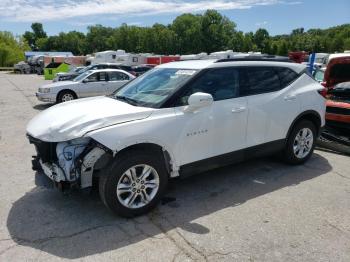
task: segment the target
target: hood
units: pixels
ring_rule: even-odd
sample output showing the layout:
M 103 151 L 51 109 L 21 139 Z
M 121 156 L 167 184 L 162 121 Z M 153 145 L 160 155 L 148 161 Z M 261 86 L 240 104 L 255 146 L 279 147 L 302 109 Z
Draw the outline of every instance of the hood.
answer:
M 74 85 L 78 82 L 70 81 L 62 81 L 60 82 L 55 82 L 48 84 L 42 86 L 42 88 L 49 88 L 60 87 L 70 85 Z
M 56 105 L 45 110 L 33 118 L 27 125 L 27 133 L 37 139 L 49 142 L 57 142 L 66 141 L 81 137 L 88 132 L 94 130 L 108 126 L 131 121 L 147 118 L 155 110 L 151 108 L 137 107 L 108 97 L 104 97 L 96 97 L 76 100 Z
M 70 72 L 59 72 L 55 75 L 58 76 L 67 76 L 80 75 L 78 73 Z

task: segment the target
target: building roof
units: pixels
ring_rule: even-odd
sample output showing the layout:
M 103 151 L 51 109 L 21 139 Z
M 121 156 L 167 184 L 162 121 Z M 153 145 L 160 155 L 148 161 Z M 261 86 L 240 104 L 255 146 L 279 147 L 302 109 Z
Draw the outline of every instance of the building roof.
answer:
M 43 55 L 48 56 L 62 56 L 66 57 L 73 56 L 73 53 L 71 52 L 54 52 L 38 51 L 26 51 L 24 52 L 26 57 L 37 56 Z

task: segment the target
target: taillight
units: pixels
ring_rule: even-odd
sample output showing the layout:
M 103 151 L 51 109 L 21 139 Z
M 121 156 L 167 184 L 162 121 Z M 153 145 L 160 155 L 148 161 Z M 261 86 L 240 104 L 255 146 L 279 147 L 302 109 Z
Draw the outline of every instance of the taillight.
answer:
M 327 98 L 327 89 L 325 88 L 318 90 L 318 93 L 325 98 Z

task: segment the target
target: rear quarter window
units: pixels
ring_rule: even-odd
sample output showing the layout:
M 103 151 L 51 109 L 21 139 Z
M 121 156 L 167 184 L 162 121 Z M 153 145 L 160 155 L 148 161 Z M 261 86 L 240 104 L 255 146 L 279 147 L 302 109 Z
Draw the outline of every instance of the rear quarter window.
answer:
M 283 88 L 287 86 L 297 79 L 299 76 L 296 72 L 289 68 L 286 68 L 280 67 L 275 69 L 277 70 L 280 79 L 281 87 Z

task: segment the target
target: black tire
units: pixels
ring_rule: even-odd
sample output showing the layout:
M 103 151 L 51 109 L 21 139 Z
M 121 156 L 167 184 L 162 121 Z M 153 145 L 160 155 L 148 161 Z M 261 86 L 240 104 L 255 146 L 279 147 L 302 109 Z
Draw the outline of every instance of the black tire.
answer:
M 65 91 L 62 91 L 58 94 L 57 99 L 57 103 L 58 103 L 66 102 L 67 101 L 63 98 L 68 95 L 68 96 L 72 96 L 73 99 L 76 99 L 77 98 L 76 94 L 72 91 L 68 90 L 63 90 Z
M 283 152 L 283 158 L 287 163 L 295 165 L 299 165 L 305 163 L 311 156 L 314 150 L 318 133 L 315 126 L 311 121 L 307 120 L 302 120 L 295 125 L 290 133 L 288 138 L 287 139 L 286 147 L 285 148 Z M 312 132 L 313 138 L 311 150 L 307 153 L 307 155 L 301 158 L 298 158 L 294 152 L 293 145 L 294 147 L 294 142 L 299 132 L 304 128 L 308 128 Z
M 167 187 L 168 181 L 168 173 L 165 165 L 163 156 L 142 150 L 130 150 L 116 157 L 116 159 L 107 167 L 102 170 L 99 181 L 99 193 L 102 201 L 113 213 L 125 217 L 132 217 L 141 215 L 147 213 L 156 206 L 161 199 Z M 151 201 L 143 207 L 135 208 L 128 208 L 119 201 L 117 194 L 117 188 L 118 182 L 126 171 L 130 168 L 136 165 L 141 165 L 143 164 L 148 165 L 155 169 L 159 177 L 159 185 L 158 190 Z

